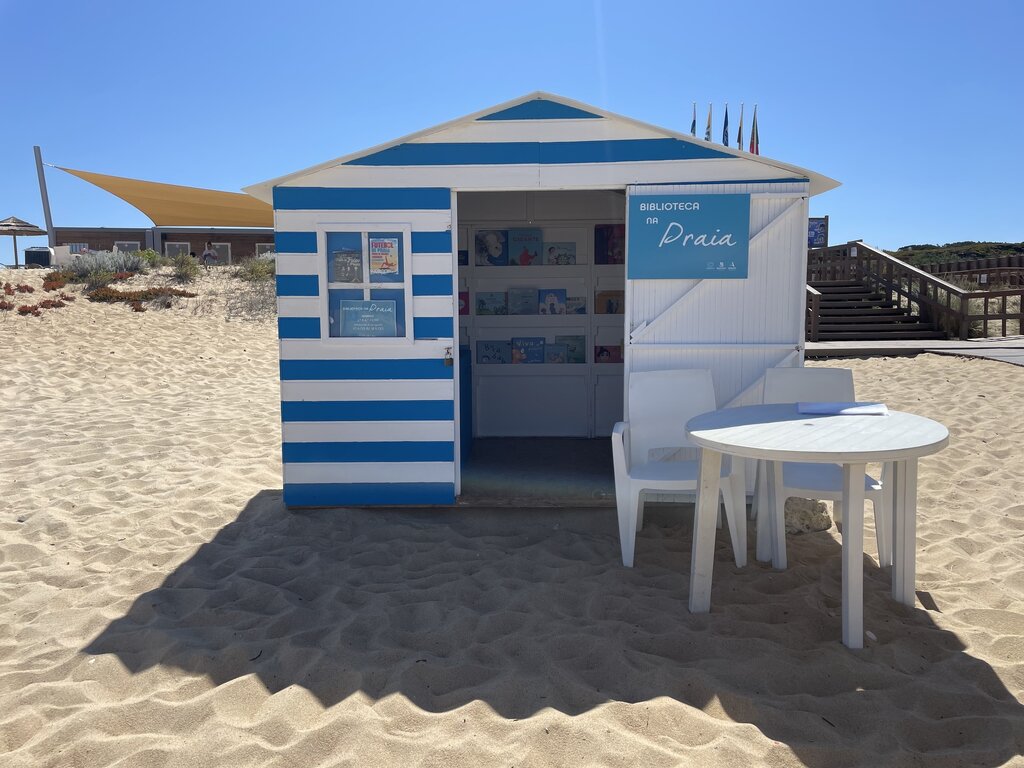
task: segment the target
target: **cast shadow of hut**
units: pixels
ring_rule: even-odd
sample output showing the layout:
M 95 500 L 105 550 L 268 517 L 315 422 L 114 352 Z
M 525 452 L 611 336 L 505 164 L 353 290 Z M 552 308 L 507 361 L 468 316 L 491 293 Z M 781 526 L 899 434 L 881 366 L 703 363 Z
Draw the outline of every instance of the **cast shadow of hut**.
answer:
M 711 614 L 693 616 L 686 610 L 692 509 L 651 511 L 637 548 L 637 568 L 620 566 L 614 510 L 470 511 L 323 510 L 291 514 L 282 505 L 280 492 L 265 491 L 252 498 L 239 517 L 83 649 L 89 654 L 115 654 L 133 673 L 161 664 L 204 675 L 218 684 L 254 673 L 271 692 L 302 685 L 328 707 L 360 691 L 375 699 L 398 693 L 427 712 L 447 712 L 479 699 L 507 718 L 526 718 L 548 707 L 574 716 L 611 702 L 642 702 L 667 696 L 726 721 L 752 724 L 770 739 L 784 743 L 808 766 L 830 766 L 911 753 L 922 759 L 950 753 L 975 766 L 997 766 L 1023 751 L 1024 711 L 989 665 L 968 655 L 955 635 L 936 626 L 926 611 L 908 609 L 889 600 L 889 576 L 866 560 L 864 621 L 878 640 L 853 653 L 840 644 L 839 545 L 826 533 L 790 539 L 790 569 L 778 573 L 757 564 L 734 569 L 726 536 L 719 536 Z

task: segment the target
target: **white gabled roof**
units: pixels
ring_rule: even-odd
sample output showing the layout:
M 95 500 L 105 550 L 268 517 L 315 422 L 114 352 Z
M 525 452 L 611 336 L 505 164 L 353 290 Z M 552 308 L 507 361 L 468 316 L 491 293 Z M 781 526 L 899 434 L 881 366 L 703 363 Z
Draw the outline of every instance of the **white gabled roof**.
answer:
M 323 172 L 345 165 L 360 165 L 366 173 L 374 164 L 372 156 L 407 145 L 450 144 L 468 148 L 500 143 L 511 146 L 534 142 L 557 142 L 565 144 L 598 140 L 649 139 L 672 139 L 692 145 L 692 152 L 704 162 L 726 162 L 734 166 L 736 159 L 762 166 L 759 177 L 766 171 L 809 179 L 812 196 L 839 186 L 839 182 L 801 167 L 713 143 L 685 134 L 645 123 L 557 95 L 539 91 L 397 139 L 298 171 L 244 188 L 245 193 L 271 203 L 274 186 L 302 186 L 299 180 L 316 175 L 321 176 L 321 182 L 311 186 L 322 186 Z M 444 162 L 431 167 L 457 167 Z M 358 163 L 365 158 L 371 158 L 370 162 Z

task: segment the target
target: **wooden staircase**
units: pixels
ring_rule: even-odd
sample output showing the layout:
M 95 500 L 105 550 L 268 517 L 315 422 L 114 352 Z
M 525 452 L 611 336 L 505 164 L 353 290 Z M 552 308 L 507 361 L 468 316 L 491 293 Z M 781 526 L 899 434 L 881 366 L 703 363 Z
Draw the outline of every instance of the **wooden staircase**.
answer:
M 866 283 L 855 279 L 821 280 L 809 283 L 810 293 L 816 309 L 816 341 L 946 339 L 947 334 L 939 330 L 933 322 L 928 322 L 899 305 L 884 294 L 876 292 Z M 808 325 L 808 336 L 812 335 L 812 327 Z

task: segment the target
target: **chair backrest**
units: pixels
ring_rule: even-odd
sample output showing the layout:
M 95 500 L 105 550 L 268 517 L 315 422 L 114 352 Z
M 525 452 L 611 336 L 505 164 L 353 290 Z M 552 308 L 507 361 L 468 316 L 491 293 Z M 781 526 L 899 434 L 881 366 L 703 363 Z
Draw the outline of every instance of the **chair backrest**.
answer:
M 701 369 L 644 371 L 629 374 L 628 394 L 629 402 L 628 416 L 631 465 L 649 461 L 650 451 L 663 448 L 695 447 L 685 436 L 685 425 L 692 417 L 716 409 L 716 402 L 711 371 Z
M 763 403 L 768 404 L 799 402 L 851 402 L 855 400 L 853 374 L 852 369 L 832 368 L 772 368 L 765 371 Z

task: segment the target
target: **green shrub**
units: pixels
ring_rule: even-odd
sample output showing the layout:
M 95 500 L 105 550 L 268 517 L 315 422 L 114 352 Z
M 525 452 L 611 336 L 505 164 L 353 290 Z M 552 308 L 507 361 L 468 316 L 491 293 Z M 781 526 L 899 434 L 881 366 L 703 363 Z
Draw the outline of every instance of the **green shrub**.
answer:
M 106 286 L 115 281 L 115 273 L 109 270 L 95 269 L 85 275 L 84 280 L 87 290 L 92 290 Z
M 72 274 L 80 281 L 85 281 L 91 273 L 98 272 L 121 273 L 138 273 L 144 270 L 145 264 L 139 253 L 127 253 L 102 251 L 88 254 L 78 254 L 64 270 Z
M 137 254 L 147 269 L 155 269 L 164 266 L 168 263 L 168 259 L 163 256 L 154 249 L 144 249 Z
M 240 279 L 251 282 L 266 282 L 271 281 L 275 278 L 276 266 L 275 261 L 273 257 L 269 258 L 260 256 L 242 262 L 235 271 L 235 276 Z
M 172 258 L 172 264 L 174 277 L 180 282 L 185 283 L 189 283 L 194 281 L 200 276 L 200 267 L 196 260 L 187 254 L 179 254 Z
M 86 294 L 89 300 L 95 302 L 109 303 L 122 302 L 128 303 L 159 300 L 174 297 L 194 298 L 198 294 L 172 287 L 158 287 L 135 290 L 129 290 L 123 291 L 119 289 L 110 287 L 101 287 Z

